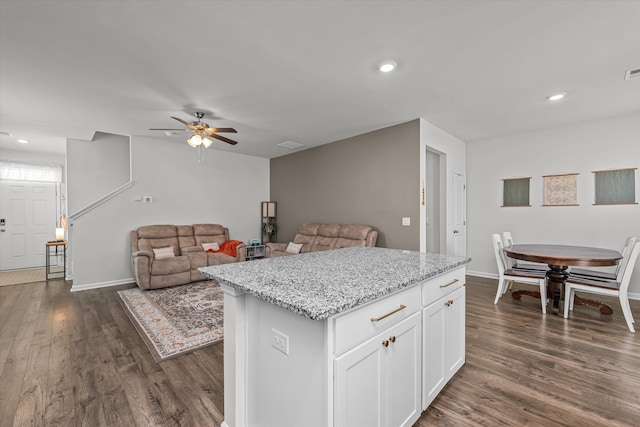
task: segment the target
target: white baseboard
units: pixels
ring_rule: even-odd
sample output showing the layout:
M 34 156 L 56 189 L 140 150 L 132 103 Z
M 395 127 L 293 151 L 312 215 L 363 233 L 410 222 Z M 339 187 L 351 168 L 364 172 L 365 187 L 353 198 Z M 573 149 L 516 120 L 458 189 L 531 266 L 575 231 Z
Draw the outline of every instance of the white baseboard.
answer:
M 492 273 L 488 273 L 475 271 L 471 271 L 467 270 L 466 274 L 471 276 L 485 278 L 494 279 L 498 280 L 498 274 Z M 640 300 L 640 293 L 634 293 L 630 292 L 629 291 L 628 296 L 630 300 Z
M 498 274 L 493 273 L 489 273 L 474 271 L 467 270 L 465 274 L 476 277 L 479 277 L 491 279 L 498 279 Z
M 135 283 L 135 278 L 127 278 L 125 279 L 121 279 L 112 281 L 92 283 L 81 285 L 77 285 L 73 284 L 70 291 L 73 292 L 107 287 L 121 285 L 126 284 Z

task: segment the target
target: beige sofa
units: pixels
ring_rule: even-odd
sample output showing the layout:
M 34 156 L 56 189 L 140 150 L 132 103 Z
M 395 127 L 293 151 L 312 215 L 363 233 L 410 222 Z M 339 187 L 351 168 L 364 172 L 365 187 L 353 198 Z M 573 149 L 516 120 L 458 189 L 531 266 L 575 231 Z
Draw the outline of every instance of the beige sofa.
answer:
M 310 223 L 300 225 L 297 230 L 294 238 L 293 243 L 303 245 L 299 253 L 304 253 L 313 252 L 358 246 L 363 246 L 374 247 L 377 240 L 378 232 L 371 227 L 366 225 L 348 224 L 330 224 Z M 266 257 L 269 258 L 291 255 L 293 254 L 286 251 L 288 243 L 266 243 Z
M 229 239 L 229 229 L 217 224 L 196 224 L 194 225 L 153 225 L 141 227 L 131 232 L 131 268 L 138 286 L 143 289 L 154 289 L 183 284 L 206 279 L 197 269 L 201 267 L 244 261 L 246 254 L 243 243 L 236 246 L 237 256 L 233 257 L 222 252 L 216 253 L 205 252 L 202 243 L 216 243 L 220 245 Z M 168 247 L 172 249 L 174 255 L 166 258 L 158 259 L 155 252 Z

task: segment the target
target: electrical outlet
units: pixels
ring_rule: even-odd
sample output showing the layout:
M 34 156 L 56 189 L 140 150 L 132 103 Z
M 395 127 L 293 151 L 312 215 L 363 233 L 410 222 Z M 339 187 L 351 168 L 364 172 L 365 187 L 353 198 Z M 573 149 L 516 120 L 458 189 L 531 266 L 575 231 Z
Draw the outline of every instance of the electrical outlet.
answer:
M 290 354 L 289 353 L 289 337 L 281 332 L 277 330 L 272 328 L 272 346 L 286 355 Z

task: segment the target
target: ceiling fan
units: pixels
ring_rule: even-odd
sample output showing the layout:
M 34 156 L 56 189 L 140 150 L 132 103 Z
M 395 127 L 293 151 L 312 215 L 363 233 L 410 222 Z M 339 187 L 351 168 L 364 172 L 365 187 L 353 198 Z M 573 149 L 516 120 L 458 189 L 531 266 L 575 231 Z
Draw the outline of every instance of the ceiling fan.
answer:
M 217 134 L 218 133 L 238 133 L 234 128 L 217 128 L 209 127 L 209 125 L 201 120 L 204 116 L 204 112 L 195 112 L 194 114 L 197 120 L 193 122 L 189 122 L 173 116 L 171 118 L 180 122 L 189 128 L 187 129 L 163 129 L 153 128 L 148 130 L 173 131 L 190 131 L 194 134 L 186 141 L 190 146 L 195 148 L 201 145 L 207 148 L 213 143 L 208 137 L 220 140 L 232 145 L 238 144 L 236 143 L 238 142 Z

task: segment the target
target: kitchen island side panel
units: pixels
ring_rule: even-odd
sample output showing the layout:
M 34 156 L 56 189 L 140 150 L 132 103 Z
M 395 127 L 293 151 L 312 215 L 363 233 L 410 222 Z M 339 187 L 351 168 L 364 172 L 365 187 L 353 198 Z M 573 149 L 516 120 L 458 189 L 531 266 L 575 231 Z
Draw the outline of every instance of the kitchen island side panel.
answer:
M 248 361 L 247 390 L 248 408 L 252 408 L 248 413 L 248 426 L 301 426 L 310 427 L 331 425 L 327 419 L 327 388 L 325 354 L 325 340 L 326 320 L 312 320 L 255 297 L 247 295 L 247 349 Z M 276 334 L 284 335 L 288 341 L 288 355 L 273 346 Z

